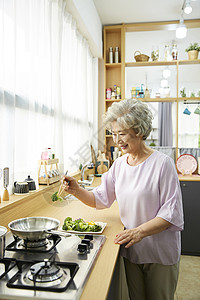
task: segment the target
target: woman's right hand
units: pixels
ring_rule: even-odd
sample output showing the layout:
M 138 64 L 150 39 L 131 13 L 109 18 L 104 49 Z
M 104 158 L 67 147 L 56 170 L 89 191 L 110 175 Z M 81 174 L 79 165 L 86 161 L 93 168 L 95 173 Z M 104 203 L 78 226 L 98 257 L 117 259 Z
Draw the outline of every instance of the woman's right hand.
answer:
M 63 180 L 63 184 L 65 187 L 65 191 L 75 196 L 77 195 L 79 190 L 80 190 L 80 187 L 75 178 L 68 176 L 64 176 Z

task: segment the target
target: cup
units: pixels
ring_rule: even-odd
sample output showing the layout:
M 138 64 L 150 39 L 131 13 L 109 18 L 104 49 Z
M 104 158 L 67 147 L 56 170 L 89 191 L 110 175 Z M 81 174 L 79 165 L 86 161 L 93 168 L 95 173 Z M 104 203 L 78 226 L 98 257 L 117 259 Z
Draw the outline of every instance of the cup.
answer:
M 197 107 L 194 112 L 195 114 L 199 114 L 200 116 L 200 108 L 198 107 Z
M 192 114 L 191 113 L 188 108 L 185 108 L 184 112 L 183 113 L 188 115 Z

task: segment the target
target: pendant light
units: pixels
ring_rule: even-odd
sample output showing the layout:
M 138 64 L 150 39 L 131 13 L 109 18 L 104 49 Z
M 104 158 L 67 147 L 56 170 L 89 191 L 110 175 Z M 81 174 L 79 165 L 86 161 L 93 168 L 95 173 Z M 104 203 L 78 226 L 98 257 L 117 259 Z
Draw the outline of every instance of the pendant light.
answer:
M 185 24 L 184 23 L 183 15 L 183 11 L 182 9 L 181 15 L 180 22 L 176 29 L 176 38 L 181 39 L 186 37 L 187 33 L 187 28 Z
M 184 11 L 186 14 L 190 14 L 192 12 L 192 8 L 190 4 L 190 0 L 186 0 L 185 4 Z

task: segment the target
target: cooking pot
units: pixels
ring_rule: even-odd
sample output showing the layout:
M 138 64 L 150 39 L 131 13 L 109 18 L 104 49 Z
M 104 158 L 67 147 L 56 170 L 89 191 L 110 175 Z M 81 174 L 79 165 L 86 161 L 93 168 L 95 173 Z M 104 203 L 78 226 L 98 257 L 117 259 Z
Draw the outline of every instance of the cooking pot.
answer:
M 29 187 L 28 182 L 14 182 L 14 188 L 15 186 L 14 193 L 17 194 L 25 194 L 29 193 Z
M 36 190 L 36 186 L 35 182 L 30 176 L 30 175 L 27 176 L 29 177 L 25 179 L 25 182 L 27 182 L 29 187 L 29 191 L 33 191 Z
M 7 229 L 5 227 L 1 226 L 0 227 L 0 259 L 3 259 L 5 251 L 5 239 L 7 231 Z
M 44 239 L 52 235 L 53 234 L 57 234 L 67 236 L 71 236 L 69 235 L 71 234 L 54 231 L 57 230 L 60 224 L 59 220 L 53 218 L 45 217 L 27 217 L 29 218 L 24 218 L 15 220 L 9 223 L 8 226 L 11 231 L 13 235 L 25 240 L 34 241 L 36 241 Z

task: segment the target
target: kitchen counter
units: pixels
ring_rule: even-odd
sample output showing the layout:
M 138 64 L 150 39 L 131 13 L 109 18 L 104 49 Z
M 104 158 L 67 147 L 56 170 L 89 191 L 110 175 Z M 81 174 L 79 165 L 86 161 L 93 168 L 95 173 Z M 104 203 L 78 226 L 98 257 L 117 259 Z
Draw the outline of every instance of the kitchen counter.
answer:
M 0 212 L 1 225 L 7 226 L 8 222 L 18 218 L 30 216 L 44 216 L 58 218 L 62 224 L 64 220 L 67 216 L 71 216 L 73 219 L 81 217 L 88 221 L 99 221 L 106 222 L 107 225 L 103 233 L 106 237 L 106 241 L 101 250 L 98 258 L 85 285 L 80 300 L 90 300 L 90 299 L 101 300 L 106 299 L 112 278 L 119 250 L 119 246 L 114 244 L 113 240 L 115 236 L 119 231 L 123 230 L 123 226 L 119 218 L 118 204 L 115 202 L 110 209 L 97 210 L 89 207 L 76 200 L 72 200 L 61 202 L 57 202 L 53 203 L 51 200 L 51 196 L 54 191 L 58 189 L 59 183 L 43 189 L 42 191 L 36 192 L 29 196 L 16 201 L 12 199 L 11 204 L 1 207 Z M 94 185 L 98 185 L 102 178 L 96 178 Z

